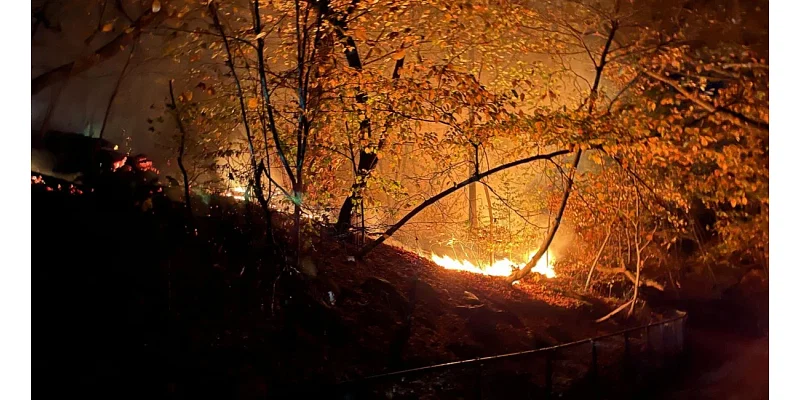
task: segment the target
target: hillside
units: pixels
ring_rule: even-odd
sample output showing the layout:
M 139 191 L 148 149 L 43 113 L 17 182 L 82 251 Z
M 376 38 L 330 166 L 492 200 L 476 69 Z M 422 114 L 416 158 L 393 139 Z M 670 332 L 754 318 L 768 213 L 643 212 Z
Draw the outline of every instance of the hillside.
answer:
M 43 305 L 39 319 L 47 325 L 48 341 L 36 358 L 42 377 L 94 394 L 142 380 L 151 383 L 137 388 L 143 394 L 170 392 L 178 396 L 209 392 L 246 398 L 272 392 L 276 387 L 311 382 L 336 382 L 387 371 L 565 343 L 620 328 L 612 321 L 596 325 L 592 320 L 611 310 L 604 301 L 571 294 L 558 278 L 548 279 L 537 275 L 512 287 L 499 278 L 443 269 L 420 256 L 389 246 L 381 246 L 360 262 L 348 257 L 354 249 L 319 230 L 301 272 L 288 268 L 281 273 L 276 257 L 288 246 L 266 247 L 262 224 L 253 209 L 249 220 L 240 204 L 212 201 L 211 215 L 191 221 L 196 230 L 191 229 L 178 207 L 156 201 L 154 208 L 131 207 L 101 202 L 98 193 L 73 194 L 33 184 L 33 243 L 40 251 L 33 254 L 34 279 Z

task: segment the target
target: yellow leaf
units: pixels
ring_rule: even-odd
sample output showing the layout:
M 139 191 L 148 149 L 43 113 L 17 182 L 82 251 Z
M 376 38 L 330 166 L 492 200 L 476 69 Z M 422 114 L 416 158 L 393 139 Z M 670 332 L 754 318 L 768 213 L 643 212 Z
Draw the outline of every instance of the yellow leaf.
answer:
M 152 4 L 152 12 L 155 13 L 159 12 L 161 8 L 161 4 L 160 0 L 154 0 Z
M 109 32 L 113 30 L 114 25 L 113 21 L 102 26 L 102 32 Z
M 253 109 L 254 109 L 257 107 L 258 103 L 256 98 L 250 98 L 248 101 L 248 108 Z
M 184 97 L 186 98 L 186 101 L 191 101 L 193 97 L 193 93 L 190 91 L 186 91 L 188 92 L 184 93 Z

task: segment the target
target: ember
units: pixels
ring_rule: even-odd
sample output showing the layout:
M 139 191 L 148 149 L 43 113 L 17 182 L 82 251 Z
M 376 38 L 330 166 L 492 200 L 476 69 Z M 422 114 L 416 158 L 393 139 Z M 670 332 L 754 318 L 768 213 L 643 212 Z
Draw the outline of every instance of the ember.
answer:
M 127 160 L 127 155 L 120 160 L 113 163 L 113 170 L 115 171 L 121 168 L 125 165 Z

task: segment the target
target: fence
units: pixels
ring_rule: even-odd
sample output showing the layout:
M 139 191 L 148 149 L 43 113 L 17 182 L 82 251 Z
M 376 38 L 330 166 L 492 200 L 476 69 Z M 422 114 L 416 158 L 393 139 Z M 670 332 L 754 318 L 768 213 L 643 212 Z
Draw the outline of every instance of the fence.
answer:
M 336 398 L 359 399 L 389 398 L 396 399 L 504 399 L 529 398 L 593 398 L 597 399 L 646 396 L 640 392 L 657 371 L 661 374 L 675 364 L 684 349 L 684 330 L 687 317 L 685 313 L 677 317 L 609 334 L 551 347 L 442 364 L 377 375 L 337 385 Z

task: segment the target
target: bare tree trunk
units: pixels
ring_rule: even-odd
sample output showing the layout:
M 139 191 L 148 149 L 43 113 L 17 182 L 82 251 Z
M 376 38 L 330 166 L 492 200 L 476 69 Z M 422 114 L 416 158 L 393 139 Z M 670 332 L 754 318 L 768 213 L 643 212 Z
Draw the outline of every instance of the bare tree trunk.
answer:
M 608 228 L 607 234 L 596 256 L 593 261 L 592 265 L 588 274 L 584 289 L 587 290 L 589 286 L 591 280 L 592 274 L 601 256 L 604 249 L 610 238 L 612 231 L 613 225 Z
M 582 154 L 582 150 L 578 149 L 575 155 L 571 170 L 569 174 L 563 196 L 553 224 L 549 229 L 542 244 L 533 257 L 524 267 L 511 274 L 507 279 L 510 282 L 519 280 L 527 276 L 539 261 L 546 253 L 554 238 L 560 225 L 571 191 L 574 180 L 574 174 L 576 173 Z
M 528 275 L 535 265 L 547 251 L 558 229 L 571 192 L 574 177 L 582 155 L 582 149 L 578 148 L 576 152 L 572 167 L 557 215 L 554 224 L 548 231 L 543 242 L 532 259 L 521 269 L 514 272 L 507 280 L 511 282 L 521 279 Z M 607 57 L 615 35 L 619 26 L 618 21 L 612 20 L 610 30 L 598 63 L 595 68 L 595 78 L 587 101 L 588 105 L 588 115 L 592 114 L 598 94 L 599 86 L 603 72 L 607 62 Z
M 294 209 L 293 218 L 294 224 L 292 232 L 296 247 L 296 267 L 299 267 L 301 262 L 301 256 L 303 252 L 303 247 L 301 241 L 301 237 L 300 233 L 301 227 L 301 207 L 299 203 L 294 203 Z
M 629 317 L 633 314 L 635 307 L 636 302 L 638 295 L 640 283 L 641 261 L 640 253 L 637 251 L 637 257 L 636 272 L 634 284 L 634 291 L 631 302 L 631 306 L 628 312 L 627 316 Z
M 185 166 L 183 162 L 185 147 L 186 132 L 183 126 L 178 107 L 175 100 L 173 86 L 174 79 L 169 80 L 169 90 L 171 103 L 179 130 L 181 134 L 178 158 L 177 157 L 177 162 L 183 177 L 184 188 L 185 206 L 190 216 L 192 212 L 189 181 Z
M 493 235 L 494 222 L 492 205 L 489 188 L 485 183 L 483 186 L 486 199 L 488 212 L 489 222 L 489 240 L 491 244 L 490 260 L 490 264 L 494 264 L 495 258 L 494 238 Z
M 367 178 L 377 166 L 379 159 L 377 151 L 382 149 L 384 142 L 384 138 L 380 138 L 377 148 L 371 151 L 367 148 L 360 150 L 358 160 L 358 166 L 356 172 L 356 180 L 351 187 L 351 192 L 345 200 L 340 209 L 335 226 L 336 233 L 344 233 L 350 229 L 353 209 L 355 199 L 361 196 L 361 192 L 365 189 Z M 371 124 L 369 118 L 365 117 L 360 124 L 361 137 L 371 138 Z M 404 63 L 404 57 L 396 61 L 392 77 L 395 80 L 399 79 L 399 75 Z M 353 60 L 350 66 L 357 69 L 361 69 L 360 60 L 356 65 L 355 60 L 359 58 L 354 46 L 354 51 L 347 57 L 348 61 Z M 363 93 L 355 98 L 360 103 L 366 103 L 367 99 L 367 95 Z
M 641 253 L 643 249 L 641 246 L 641 223 L 640 200 L 637 189 L 637 193 L 635 205 L 635 217 L 636 219 L 634 225 L 634 243 L 636 247 L 636 275 L 634 283 L 634 294 L 633 292 L 631 307 L 626 315 L 630 317 L 633 313 L 638 295 L 639 284 L 642 260 L 641 259 Z
M 261 183 L 261 172 L 264 170 L 256 160 L 256 154 L 246 108 L 243 91 L 240 79 L 235 68 L 232 55 L 229 44 L 228 38 L 219 19 L 216 4 L 210 1 L 208 7 L 214 23 L 222 38 L 227 57 L 227 64 L 235 82 L 242 120 L 249 146 L 251 167 L 254 175 L 254 190 L 257 198 L 267 218 L 271 218 L 271 213 L 267 202 L 263 194 L 263 189 Z
M 469 208 L 468 206 L 469 217 L 468 221 L 470 230 L 472 231 L 478 228 L 477 192 L 477 182 L 473 182 L 468 187 L 468 198 Z M 471 163 L 473 167 L 473 175 L 477 175 L 479 173 L 478 160 L 478 145 L 473 145 L 475 150 L 471 156 Z
M 113 89 L 106 108 L 99 135 L 99 139 L 103 139 L 105 130 L 107 126 L 107 122 L 112 108 L 113 103 L 117 95 L 125 74 L 134 55 L 136 44 L 136 42 L 132 42 L 131 49 L 129 55 L 120 73 L 115 85 Z M 172 81 L 170 81 L 170 90 L 171 88 Z M 174 104 L 174 98 L 173 100 L 173 106 Z

